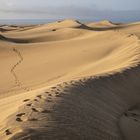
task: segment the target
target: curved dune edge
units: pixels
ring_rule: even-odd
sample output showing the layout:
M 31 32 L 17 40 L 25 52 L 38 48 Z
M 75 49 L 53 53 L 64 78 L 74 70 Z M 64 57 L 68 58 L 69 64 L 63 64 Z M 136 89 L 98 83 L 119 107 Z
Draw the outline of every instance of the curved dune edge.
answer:
M 24 140 L 29 139 L 34 140 L 45 139 L 50 140 L 65 139 L 72 140 L 70 139 L 79 140 L 91 139 L 108 140 L 120 140 L 124 138 L 127 140 L 135 140 L 139 135 L 136 137 L 130 137 L 129 134 L 139 134 L 135 130 L 139 130 L 139 124 L 137 120 L 139 115 L 139 107 L 134 105 L 139 104 L 140 100 L 140 96 L 139 91 L 140 91 L 139 82 L 140 71 L 139 60 L 139 44 L 138 44 L 135 52 L 132 56 L 132 62 L 128 65 L 122 69 L 117 71 L 111 71 L 103 75 L 91 76 L 67 82 L 62 83 L 51 88 L 43 91 L 34 98 L 28 98 L 24 101 L 23 99 L 24 105 L 20 107 L 18 111 L 14 114 L 8 117 L 6 121 L 7 123 L 0 131 L 0 138 L 3 140 L 7 139 L 14 140 Z M 130 126 L 134 131 L 134 133 L 128 133 L 131 131 L 127 128 Z

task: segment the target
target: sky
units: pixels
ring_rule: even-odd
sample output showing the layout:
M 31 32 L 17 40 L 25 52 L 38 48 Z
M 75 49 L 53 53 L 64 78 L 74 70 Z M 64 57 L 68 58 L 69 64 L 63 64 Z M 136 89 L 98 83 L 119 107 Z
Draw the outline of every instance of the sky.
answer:
M 136 20 L 140 20 L 140 0 L 0 0 L 0 19 L 56 19 L 67 18 L 88 19 L 93 19 L 100 20 L 104 19 L 113 20 L 132 20 L 130 21 Z

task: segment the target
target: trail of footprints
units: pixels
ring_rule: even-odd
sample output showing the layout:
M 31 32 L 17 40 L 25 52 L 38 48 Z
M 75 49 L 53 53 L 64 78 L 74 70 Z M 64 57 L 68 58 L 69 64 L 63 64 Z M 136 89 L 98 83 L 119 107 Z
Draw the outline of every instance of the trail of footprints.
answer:
M 33 99 L 26 99 L 22 101 L 26 104 L 24 104 L 24 109 L 20 109 L 23 111 L 24 111 L 25 108 L 29 110 L 29 111 L 25 113 L 25 112 L 21 112 L 17 114 L 16 113 L 15 120 L 18 124 L 19 122 L 19 125 L 23 123 L 30 122 L 40 121 L 38 117 L 35 116 L 37 115 L 31 115 L 34 113 L 38 113 L 47 114 L 45 115 L 52 113 L 53 111 L 53 109 L 51 107 L 47 109 L 39 106 L 41 105 L 39 104 L 47 104 L 47 106 L 49 106 L 55 104 L 56 101 L 63 98 L 63 96 L 64 96 L 69 93 L 69 89 L 71 86 L 75 86 L 79 84 L 79 82 L 82 83 L 86 81 L 87 80 L 92 79 L 92 77 L 89 78 L 83 78 L 82 80 L 76 81 L 78 80 L 73 80 L 69 82 L 65 82 L 54 87 L 52 87 L 48 90 L 43 93 L 38 95 Z M 4 133 L 5 133 L 6 136 L 14 134 L 12 132 L 12 128 L 7 128 Z
M 11 70 L 10 70 L 15 80 L 15 82 L 16 86 L 21 87 L 22 84 L 21 83 L 15 71 L 15 70 L 18 66 L 19 65 L 21 64 L 23 60 L 24 60 L 22 55 L 19 50 L 14 47 L 13 50 L 13 52 L 15 52 L 19 58 L 19 60 L 16 64 L 12 66 Z M 29 91 L 31 90 L 27 87 L 25 87 L 24 89 L 25 91 Z
M 46 103 L 48 107 L 50 104 L 55 104 L 56 100 L 56 99 L 60 99 L 67 94 L 69 94 L 69 89 L 70 87 L 79 85 L 80 82 L 80 85 L 84 85 L 85 82 L 88 81 L 92 80 L 96 78 L 100 78 L 98 76 L 96 77 L 91 76 L 78 80 L 72 80 L 69 82 L 65 82 L 54 87 L 52 87 L 43 93 L 39 95 L 38 95 L 33 99 L 26 99 L 22 101 L 25 103 L 24 108 L 28 107 L 27 108 L 31 111 L 27 112 L 29 113 L 21 112 L 17 114 L 16 113 L 15 119 L 17 123 L 19 123 L 39 121 L 41 121 L 37 119 L 39 118 L 32 117 L 32 113 L 44 113 L 49 114 L 53 112 L 53 109 L 46 109 L 39 107 L 41 102 Z M 4 131 L 5 135 L 12 135 L 12 129 L 9 128 Z
M 19 59 L 19 61 L 11 68 L 11 72 L 14 78 L 15 78 L 15 82 L 17 86 L 20 86 L 21 84 L 19 80 L 17 75 L 16 74 L 15 70 L 18 65 L 23 61 L 23 58 L 20 52 L 15 48 L 13 48 L 13 52 L 14 52 L 18 55 Z
M 32 122 L 35 121 L 39 121 L 38 118 L 32 117 L 32 113 L 44 113 L 48 114 L 52 112 L 54 110 L 50 109 L 45 109 L 37 106 L 40 106 L 40 103 L 47 103 L 48 105 L 54 103 L 55 103 L 56 98 L 63 97 L 63 95 L 69 90 L 66 90 L 66 87 L 67 89 L 69 84 L 73 84 L 75 82 L 73 81 L 72 81 L 68 83 L 66 82 L 61 85 L 62 84 L 60 84 L 55 87 L 53 87 L 47 91 L 42 94 L 36 96 L 33 100 L 29 99 L 26 99 L 22 101 L 25 103 L 24 108 L 27 108 L 31 111 L 27 112 L 29 113 L 21 112 L 17 114 L 16 114 L 15 118 L 16 122 L 21 123 L 32 121 Z M 12 129 L 6 129 L 5 131 L 5 135 L 12 135 Z M 63 87 L 64 89 L 62 89 Z
M 45 109 L 37 106 L 39 106 L 39 105 L 42 101 L 48 104 L 56 103 L 55 102 L 56 98 L 60 98 L 64 96 L 66 94 L 68 94 L 70 86 L 75 86 L 80 84 L 84 84 L 85 81 L 90 80 L 97 78 L 99 78 L 98 76 L 94 77 L 95 76 L 91 76 L 78 80 L 73 80 L 69 82 L 65 82 L 61 84 L 56 85 L 58 86 L 53 87 L 47 91 L 42 94 L 36 96 L 33 100 L 29 99 L 26 99 L 22 101 L 25 103 L 24 107 L 27 107 L 30 111 L 27 113 L 23 112 L 16 114 L 15 118 L 16 122 L 20 123 L 27 122 L 34 122 L 39 121 L 39 118 L 33 117 L 32 113 L 44 113 L 49 114 L 53 112 L 53 109 Z M 14 48 L 13 51 L 17 53 L 20 59 L 11 69 L 11 72 L 15 78 L 15 81 L 18 86 L 21 86 L 21 84 L 14 70 L 23 60 L 23 58 L 19 51 Z M 140 122 L 140 114 L 137 114 L 130 110 L 127 112 L 123 114 L 126 115 L 124 116 L 133 118 L 134 121 L 136 121 Z M 6 136 L 12 135 L 13 134 L 12 129 L 13 128 L 9 128 L 4 131 L 4 132 Z M 135 35 L 131 34 L 127 36 L 129 37 L 133 37 Z M 31 89 L 26 88 L 24 90 L 28 91 Z

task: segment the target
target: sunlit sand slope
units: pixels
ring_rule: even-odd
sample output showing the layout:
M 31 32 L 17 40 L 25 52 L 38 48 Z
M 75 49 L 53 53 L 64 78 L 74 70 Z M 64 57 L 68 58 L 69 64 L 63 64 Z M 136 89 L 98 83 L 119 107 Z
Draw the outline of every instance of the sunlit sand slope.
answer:
M 0 27 L 5 28 L 9 31 L 1 32 L 0 41 L 1 44 L 0 49 L 0 63 L 1 67 L 0 71 L 2 78 L 0 81 L 0 103 L 1 105 L 0 110 L 4 110 L 2 114 L 0 129 L 0 138 L 3 140 L 7 139 L 14 140 L 25 140 L 29 139 L 34 140 L 56 140 L 60 139 L 75 140 L 94 140 L 121 140 L 125 139 L 132 140 L 136 140 L 139 136 L 138 131 L 140 127 L 139 123 L 139 108 L 140 98 L 139 89 L 140 91 L 139 80 L 140 72 L 139 67 L 140 55 L 139 32 L 138 33 L 139 23 L 127 24 L 115 24 L 108 21 L 104 21 L 97 23 L 91 23 L 86 25 L 74 20 L 65 20 L 44 25 L 22 27 L 13 27 L 12 31 L 6 27 Z M 135 133 L 135 137 L 130 136 Z M 128 129 L 129 126 L 133 129 Z

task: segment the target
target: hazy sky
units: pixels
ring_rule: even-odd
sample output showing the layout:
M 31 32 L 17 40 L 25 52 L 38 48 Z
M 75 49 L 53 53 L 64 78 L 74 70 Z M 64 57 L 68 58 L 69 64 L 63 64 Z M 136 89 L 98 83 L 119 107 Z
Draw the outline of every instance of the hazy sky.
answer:
M 133 20 L 140 20 L 140 0 L 0 0 L 0 19 L 17 19 L 40 18 L 40 19 L 45 18 L 51 19 L 58 18 L 90 18 L 103 19 L 107 18 L 112 19 L 117 19 L 121 18 Z

